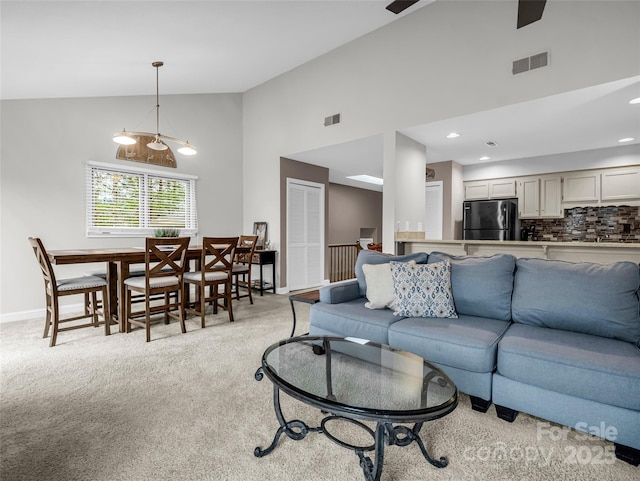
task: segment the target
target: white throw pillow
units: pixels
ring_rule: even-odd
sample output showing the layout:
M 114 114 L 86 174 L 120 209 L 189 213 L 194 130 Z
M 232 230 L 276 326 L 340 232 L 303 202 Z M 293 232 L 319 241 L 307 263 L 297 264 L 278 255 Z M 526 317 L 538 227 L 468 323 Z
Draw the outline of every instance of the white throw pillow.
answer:
M 375 265 L 373 264 L 364 264 L 362 267 L 366 281 L 366 296 L 368 300 L 364 306 L 370 309 L 382 309 L 388 307 L 392 308 L 395 300 L 395 294 L 391 272 L 389 263 Z

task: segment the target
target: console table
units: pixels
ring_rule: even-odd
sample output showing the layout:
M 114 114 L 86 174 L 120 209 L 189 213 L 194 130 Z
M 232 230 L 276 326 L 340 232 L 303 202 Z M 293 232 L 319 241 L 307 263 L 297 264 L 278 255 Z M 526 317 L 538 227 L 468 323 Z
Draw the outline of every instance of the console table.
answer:
M 259 265 L 260 274 L 259 279 L 253 283 L 252 289 L 259 290 L 261 297 L 265 290 L 271 290 L 275 295 L 276 291 L 276 279 L 275 266 L 276 250 L 255 250 L 250 264 Z M 263 266 L 271 264 L 272 274 L 271 282 L 265 282 L 263 279 Z

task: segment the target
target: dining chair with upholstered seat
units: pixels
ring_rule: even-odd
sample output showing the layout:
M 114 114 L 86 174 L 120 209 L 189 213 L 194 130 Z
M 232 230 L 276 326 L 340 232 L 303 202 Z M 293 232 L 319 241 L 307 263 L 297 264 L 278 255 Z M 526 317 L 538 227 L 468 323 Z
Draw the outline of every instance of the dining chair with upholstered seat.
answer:
M 251 263 L 255 251 L 258 235 L 241 235 L 239 238 L 238 248 L 236 251 L 233 267 L 233 286 L 237 301 L 242 297 L 249 297 L 250 303 L 253 304 L 251 278 Z M 247 288 L 247 294 L 240 295 L 240 287 Z
M 232 304 L 233 263 L 235 251 L 239 237 L 204 237 L 202 241 L 202 249 L 199 270 L 185 273 L 184 278 L 185 289 L 189 289 L 192 283 L 196 288 L 196 300 L 184 308 L 186 312 L 199 316 L 201 320 L 201 327 L 205 328 L 205 311 L 207 303 L 213 303 L 213 312 L 217 313 L 218 306 L 227 310 L 230 322 L 234 322 Z M 222 299 L 223 303 L 219 304 Z
M 84 276 L 62 279 L 57 278 L 44 246 L 40 238 L 29 237 L 29 241 L 32 247 L 44 278 L 46 302 L 46 316 L 44 333 L 43 338 L 48 337 L 50 328 L 52 328 L 50 343 L 50 348 L 56 345 L 58 333 L 65 331 L 88 327 L 97 327 L 103 323 L 105 327 L 105 335 L 110 335 L 110 325 L 118 323 L 110 318 L 108 285 L 105 279 L 95 276 Z M 60 313 L 59 298 L 72 295 L 88 296 L 91 300 L 90 305 L 85 308 L 83 314 L 69 317 L 61 318 Z M 60 327 L 60 324 L 90 318 L 91 322 Z M 102 309 L 98 309 L 97 293 L 101 293 L 102 301 Z M 99 321 L 99 316 L 103 316 L 103 321 Z
M 184 321 L 184 301 L 183 278 L 187 260 L 186 256 L 190 237 L 178 237 L 174 238 L 145 238 L 145 276 L 136 275 L 128 277 L 124 282 L 126 289 L 126 332 L 131 332 L 131 324 L 146 328 L 146 341 L 150 342 L 151 315 L 160 312 L 164 313 L 164 324 L 169 324 L 169 317 L 176 317 L 180 322 L 182 333 L 187 333 Z M 145 311 L 133 312 L 132 308 L 134 293 L 143 294 L 145 298 Z M 160 304 L 152 304 L 158 297 Z M 144 315 L 144 321 L 138 319 Z M 172 297 L 171 293 L 178 293 Z

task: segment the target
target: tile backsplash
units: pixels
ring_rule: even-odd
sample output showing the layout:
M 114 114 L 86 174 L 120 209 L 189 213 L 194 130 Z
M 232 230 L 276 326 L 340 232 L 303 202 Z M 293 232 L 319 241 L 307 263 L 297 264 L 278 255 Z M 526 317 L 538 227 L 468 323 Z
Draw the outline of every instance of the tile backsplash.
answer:
M 640 243 L 640 207 L 622 206 L 609 206 L 607 207 L 581 207 L 564 210 L 564 219 L 529 219 L 521 221 L 523 227 L 537 226 L 533 240 L 542 241 L 573 242 L 617 242 Z

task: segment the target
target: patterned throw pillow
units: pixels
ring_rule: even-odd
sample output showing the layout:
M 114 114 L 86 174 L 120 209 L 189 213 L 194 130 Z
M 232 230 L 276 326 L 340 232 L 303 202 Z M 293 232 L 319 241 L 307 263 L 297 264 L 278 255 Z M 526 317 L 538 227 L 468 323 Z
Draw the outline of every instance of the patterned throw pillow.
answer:
M 396 299 L 394 315 L 409 317 L 426 317 L 457 318 L 451 287 L 450 273 L 451 268 L 449 259 L 445 261 L 431 264 L 402 263 L 391 261 L 390 265 Z

